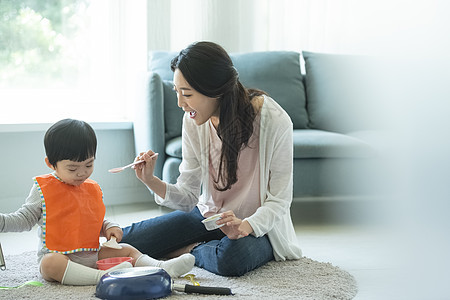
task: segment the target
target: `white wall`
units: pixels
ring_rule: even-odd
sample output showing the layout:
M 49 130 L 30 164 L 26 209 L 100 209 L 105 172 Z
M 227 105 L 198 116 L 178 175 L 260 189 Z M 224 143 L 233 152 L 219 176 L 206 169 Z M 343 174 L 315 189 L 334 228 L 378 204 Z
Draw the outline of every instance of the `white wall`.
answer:
M 2 169 L 0 176 L 0 213 L 13 212 L 24 203 L 33 184 L 32 177 L 52 171 L 44 163 L 45 153 L 43 143 L 43 137 L 46 130 L 50 125 L 37 124 L 24 126 L 18 125 L 0 125 L 0 165 Z M 133 130 L 130 123 L 118 126 L 112 125 L 113 128 L 107 129 L 105 124 L 92 124 L 96 132 L 98 140 L 97 157 L 95 163 L 95 169 L 91 178 L 97 181 L 102 187 L 104 194 L 104 201 L 106 205 L 153 201 L 149 192 L 135 176 L 132 170 L 128 169 L 118 174 L 111 174 L 107 170 L 115 167 L 124 165 L 133 161 L 135 156 Z

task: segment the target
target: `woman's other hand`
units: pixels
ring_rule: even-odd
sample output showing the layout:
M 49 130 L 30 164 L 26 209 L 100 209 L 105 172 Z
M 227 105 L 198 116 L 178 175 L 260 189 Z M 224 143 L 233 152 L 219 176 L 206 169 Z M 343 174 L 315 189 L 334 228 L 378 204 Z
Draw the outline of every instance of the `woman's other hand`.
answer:
M 247 221 L 243 221 L 235 216 L 234 212 L 230 210 L 221 214 L 221 219 L 216 223 L 220 225 L 223 224 L 225 225 L 220 228 L 224 234 L 226 234 L 229 239 L 238 239 L 249 235 L 253 230 L 251 226 Z

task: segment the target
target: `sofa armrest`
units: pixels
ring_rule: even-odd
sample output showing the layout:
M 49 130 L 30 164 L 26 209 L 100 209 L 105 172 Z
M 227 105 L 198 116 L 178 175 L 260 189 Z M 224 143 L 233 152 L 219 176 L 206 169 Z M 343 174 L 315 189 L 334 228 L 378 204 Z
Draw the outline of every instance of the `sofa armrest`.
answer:
M 166 158 L 165 151 L 165 135 L 164 112 L 164 97 L 163 84 L 160 76 L 156 73 L 150 72 L 146 81 L 147 82 L 146 86 L 145 97 L 138 99 L 137 98 L 134 125 L 135 150 L 137 155 L 141 152 L 149 150 L 159 153 L 154 172 L 155 175 L 161 178 L 163 165 Z

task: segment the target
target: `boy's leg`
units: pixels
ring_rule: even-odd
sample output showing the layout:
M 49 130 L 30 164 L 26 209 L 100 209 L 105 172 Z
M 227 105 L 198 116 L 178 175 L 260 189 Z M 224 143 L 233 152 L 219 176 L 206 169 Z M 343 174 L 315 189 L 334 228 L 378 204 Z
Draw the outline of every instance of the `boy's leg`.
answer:
M 65 255 L 58 253 L 49 253 L 45 254 L 40 262 L 40 272 L 43 278 L 48 281 L 56 281 L 61 282 L 67 265 L 67 261 L 70 259 Z
M 48 253 L 42 259 L 40 265 L 40 270 L 44 279 L 48 281 L 57 281 L 69 285 L 95 285 L 105 273 L 113 270 L 132 266 L 129 262 L 125 262 L 106 271 L 94 269 L 72 261 L 65 255 L 57 253 Z
M 191 212 L 176 211 L 136 223 L 123 229 L 123 237 L 121 242 L 129 244 L 133 246 L 143 253 L 155 258 L 164 258 L 170 253 L 183 247 L 199 242 L 222 238 L 224 235 L 220 230 L 208 231 L 201 222 L 204 218 L 196 206 Z
M 155 259 L 145 254 L 143 254 L 131 245 L 123 243 L 120 243 L 123 249 L 113 249 L 106 247 L 101 247 L 98 256 L 99 259 L 102 259 L 114 257 L 133 257 L 132 264 L 137 267 L 146 266 L 160 267 L 167 271 L 171 277 L 175 278 L 180 276 L 190 271 L 194 267 L 195 259 L 193 255 L 189 254 L 185 254 L 170 260 L 164 261 Z
M 132 264 L 128 262 L 123 262 L 107 270 L 99 270 L 88 267 L 68 260 L 67 263 L 66 269 L 61 281 L 62 285 L 96 285 L 100 280 L 102 276 L 108 272 L 124 268 L 131 268 Z
M 136 261 L 135 266 L 137 267 L 146 266 L 150 266 L 159 267 L 163 269 L 173 278 L 175 278 L 187 273 L 194 267 L 195 261 L 195 257 L 191 254 L 187 253 L 178 257 L 168 260 L 164 261 L 155 259 L 143 253 Z
M 248 272 L 261 266 L 274 259 L 272 247 L 267 236 L 257 238 L 251 235 L 235 240 L 230 240 L 227 236 L 219 240 L 213 240 L 198 246 L 191 252 L 196 258 L 196 265 L 218 275 L 225 276 L 241 276 Z
M 99 251 L 98 252 L 98 260 L 115 257 L 131 257 L 133 258 L 132 262 L 134 265 L 134 263 L 138 257 L 142 255 L 142 253 L 132 246 L 128 244 L 121 243 L 119 244 L 122 248 L 123 249 L 118 249 L 110 248 L 103 246 L 101 246 Z

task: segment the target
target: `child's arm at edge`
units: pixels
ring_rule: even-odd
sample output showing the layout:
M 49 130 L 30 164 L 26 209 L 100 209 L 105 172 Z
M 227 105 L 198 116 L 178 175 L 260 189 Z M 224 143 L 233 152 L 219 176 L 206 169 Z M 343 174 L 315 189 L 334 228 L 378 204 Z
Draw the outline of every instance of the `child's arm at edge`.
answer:
M 25 202 L 16 212 L 5 214 L 0 213 L 0 232 L 15 232 L 30 231 L 33 227 L 42 217 L 42 201 L 36 186 L 34 184 Z

